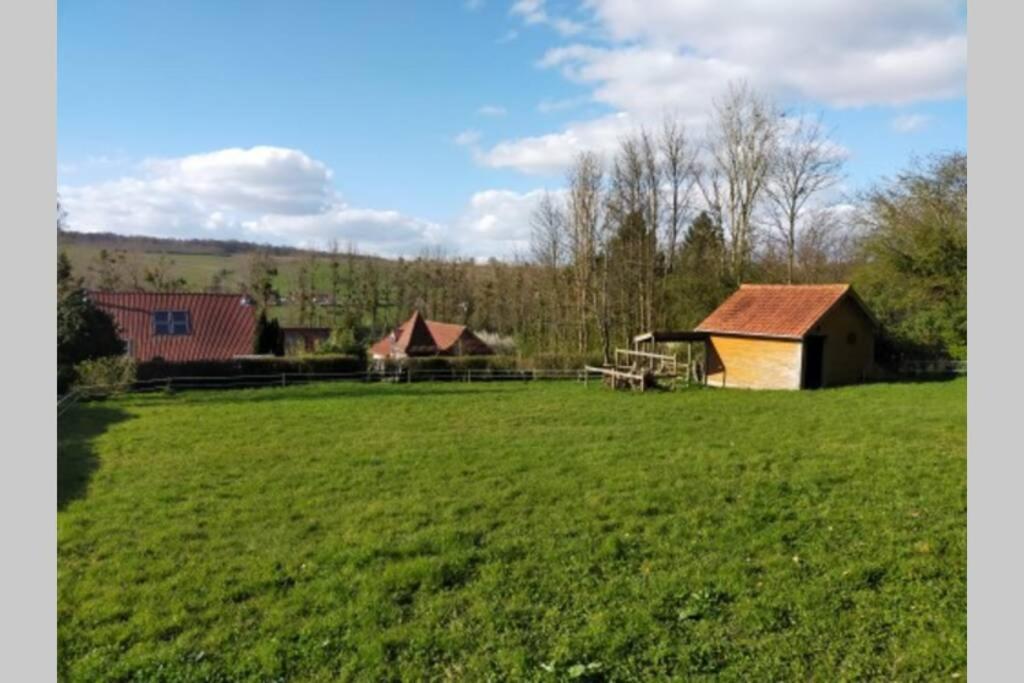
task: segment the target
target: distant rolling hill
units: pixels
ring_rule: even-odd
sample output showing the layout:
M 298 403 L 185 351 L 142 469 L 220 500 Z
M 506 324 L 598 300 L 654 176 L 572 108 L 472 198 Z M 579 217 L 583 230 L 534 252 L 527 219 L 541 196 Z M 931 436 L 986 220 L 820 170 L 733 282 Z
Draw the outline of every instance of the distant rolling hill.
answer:
M 162 260 L 170 276 L 185 278 L 187 291 L 239 291 L 247 277 L 250 259 L 259 250 L 270 251 L 278 269 L 276 288 L 285 297 L 295 288 L 301 263 L 313 254 L 320 259 L 316 288 L 327 292 L 329 285 L 328 254 L 290 247 L 262 245 L 250 242 L 204 239 L 185 240 L 121 235 L 110 233 L 84 233 L 61 231 L 58 238 L 58 247 L 66 252 L 71 262 L 74 276 L 83 278 L 87 287 L 96 287 L 101 251 L 105 250 L 121 261 L 118 268 L 126 282 L 126 289 L 134 279 L 141 283 L 145 269 L 156 267 Z M 370 261 L 388 271 L 397 266 L 396 262 L 378 257 L 356 254 L 351 257 L 358 268 Z M 274 310 L 284 323 L 293 323 L 296 314 L 289 305 Z M 344 263 L 349 256 L 343 253 L 339 256 Z
M 123 280 L 125 289 L 148 288 L 144 282 L 144 272 L 162 263 L 170 277 L 185 279 L 185 291 L 208 291 L 239 292 L 248 278 L 249 264 L 255 252 L 263 250 L 271 254 L 278 270 L 274 286 L 283 297 L 290 298 L 296 289 L 301 265 L 314 257 L 318 262 L 315 291 L 323 295 L 330 291 L 330 253 L 289 247 L 263 245 L 249 242 L 207 239 L 171 239 L 142 236 L 127 236 L 110 233 L 85 233 L 61 231 L 58 238 L 59 248 L 66 252 L 71 262 L 74 276 L 83 278 L 86 287 L 97 287 L 100 255 L 104 250 L 118 260 L 117 271 Z M 351 264 L 356 285 L 361 293 L 370 280 L 382 287 L 395 282 L 401 265 L 399 260 L 349 253 L 338 254 L 343 278 Z M 298 324 L 298 306 L 285 305 L 272 308 L 271 313 L 285 324 Z M 377 309 L 385 321 L 397 321 L 409 313 L 385 302 L 386 296 L 378 301 Z M 318 309 L 316 323 L 327 325 L 327 313 Z M 468 266 L 478 276 L 489 268 L 485 265 Z M 371 266 L 376 275 L 366 277 Z M 344 285 L 338 295 L 345 296 Z

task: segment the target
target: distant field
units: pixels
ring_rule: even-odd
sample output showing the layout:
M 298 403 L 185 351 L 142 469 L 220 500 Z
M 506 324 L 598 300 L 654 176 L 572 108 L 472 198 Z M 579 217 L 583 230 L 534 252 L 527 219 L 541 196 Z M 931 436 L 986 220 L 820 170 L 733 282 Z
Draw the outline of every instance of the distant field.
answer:
M 222 291 L 239 291 L 240 285 L 247 277 L 250 255 L 246 253 L 224 254 L 180 253 L 164 253 L 152 251 L 129 251 L 128 257 L 132 265 L 137 267 L 141 276 L 145 268 L 155 266 L 162 257 L 169 263 L 171 276 L 185 278 L 187 291 L 204 291 L 210 286 L 215 275 L 220 275 Z M 89 267 L 94 267 L 98 260 L 99 253 L 103 247 L 86 244 L 71 243 L 65 246 L 74 275 L 84 278 L 87 286 L 95 286 L 95 274 Z M 296 255 L 274 256 L 279 273 L 275 280 L 275 285 L 279 291 L 286 295 L 295 289 L 300 266 L 304 257 Z M 281 306 L 270 308 L 271 317 L 277 317 L 283 324 L 298 324 L 298 309 L 294 306 Z M 329 291 L 329 273 L 326 260 L 321 259 L 317 281 L 318 291 L 324 292 Z M 327 314 L 320 324 L 329 325 Z
M 573 383 L 364 385 L 348 384 L 126 398 L 81 405 L 62 419 L 59 445 L 59 672 L 63 680 L 680 680 L 948 680 L 966 675 L 966 382 L 956 381 L 790 393 L 699 390 L 631 395 Z
M 132 251 L 129 256 L 143 267 L 155 265 L 162 256 L 173 262 L 172 271 L 174 275 L 186 278 L 190 290 L 200 291 L 211 283 L 213 276 L 224 270 L 229 271 L 224 280 L 225 286 L 233 291 L 246 276 L 249 259 L 249 254 L 223 254 L 167 253 Z M 74 272 L 91 280 L 90 266 L 96 263 L 101 247 L 83 244 L 69 244 L 66 249 Z M 296 277 L 301 257 L 295 256 L 279 256 L 274 258 L 279 268 L 278 284 L 288 290 L 292 282 Z

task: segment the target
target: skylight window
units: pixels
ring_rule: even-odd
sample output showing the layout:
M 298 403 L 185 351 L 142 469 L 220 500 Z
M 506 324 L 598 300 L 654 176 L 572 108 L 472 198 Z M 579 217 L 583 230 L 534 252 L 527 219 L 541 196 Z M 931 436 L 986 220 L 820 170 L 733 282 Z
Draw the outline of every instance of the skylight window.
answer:
M 188 311 L 156 311 L 154 314 L 154 331 L 156 335 L 187 335 L 191 332 L 190 317 Z

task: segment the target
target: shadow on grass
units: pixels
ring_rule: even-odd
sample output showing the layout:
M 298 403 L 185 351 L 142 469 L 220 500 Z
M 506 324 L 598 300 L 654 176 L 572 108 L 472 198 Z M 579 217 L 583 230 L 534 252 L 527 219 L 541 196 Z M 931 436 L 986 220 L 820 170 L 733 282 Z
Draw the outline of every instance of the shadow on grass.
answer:
M 94 403 L 74 407 L 58 419 L 57 470 L 57 494 L 58 510 L 63 510 L 70 501 L 84 496 L 90 480 L 99 464 L 94 445 L 95 439 L 107 431 L 112 425 L 130 418 L 130 414 L 120 408 Z

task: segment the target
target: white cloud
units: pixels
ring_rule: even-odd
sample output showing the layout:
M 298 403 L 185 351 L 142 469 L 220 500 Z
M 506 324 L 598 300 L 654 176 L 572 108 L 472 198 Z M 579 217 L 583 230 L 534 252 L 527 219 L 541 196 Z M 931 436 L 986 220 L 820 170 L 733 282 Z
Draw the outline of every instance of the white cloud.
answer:
M 561 132 L 503 142 L 477 154 L 478 162 L 496 168 L 513 168 L 530 174 L 554 174 L 566 168 L 577 153 L 588 150 L 607 155 L 612 151 L 620 138 L 633 130 L 638 124 L 638 120 L 626 113 L 619 113 L 592 120 L 569 125 Z
M 455 144 L 461 146 L 473 146 L 477 144 L 481 138 L 481 132 L 477 130 L 469 129 L 461 132 L 454 137 Z
M 59 187 L 70 229 L 88 232 L 102 231 L 162 237 L 232 239 L 310 247 L 325 247 L 331 239 L 355 243 L 362 252 L 391 256 L 415 256 L 428 249 L 440 247 L 452 253 L 476 257 L 508 257 L 528 247 L 530 213 L 544 192 L 540 190 L 522 193 L 506 190 L 489 190 L 475 193 L 450 224 L 443 224 L 389 210 L 353 206 L 343 201 L 331 183 L 331 169 L 299 150 L 273 147 L 255 147 L 247 149 L 228 149 L 176 158 L 149 160 L 137 166 L 133 175 L 93 184 L 67 185 Z
M 723 84 L 733 79 L 748 78 L 752 75 L 749 69 L 718 59 L 679 54 L 669 50 L 632 47 L 612 49 L 576 44 L 548 51 L 539 63 L 543 68 L 559 67 L 566 78 L 574 82 L 592 86 L 594 100 L 634 114 L 658 114 L 667 110 L 680 110 L 690 118 L 703 114 L 713 97 L 720 94 Z
M 460 253 L 475 257 L 527 255 L 531 229 L 531 214 L 546 191 L 538 189 L 522 193 L 508 190 L 493 189 L 475 193 L 471 198 L 466 209 L 456 221 L 451 237 L 453 243 Z M 555 190 L 551 194 L 559 194 L 561 190 Z
M 546 11 L 545 0 L 518 0 L 512 7 L 510 11 L 511 14 L 520 16 L 526 25 L 548 25 L 564 36 L 571 36 L 582 32 L 585 28 L 582 24 L 566 18 L 553 16 Z
M 496 105 L 483 105 L 477 111 L 477 113 L 484 116 L 499 117 L 507 115 L 507 111 L 504 107 Z
M 929 116 L 922 114 L 905 114 L 894 117 L 891 122 L 891 127 L 896 131 L 900 133 L 909 133 L 918 131 L 925 127 L 930 120 Z
M 93 155 L 77 161 L 58 163 L 58 172 L 62 175 L 73 175 L 85 172 L 96 171 L 109 172 L 113 169 L 126 167 L 132 162 L 126 155 Z
M 727 3 L 715 0 L 586 0 L 585 5 L 604 40 L 598 45 L 580 42 L 551 49 L 539 62 L 540 68 L 557 68 L 570 81 L 590 88 L 592 99 L 640 123 L 654 126 L 667 111 L 699 127 L 712 101 L 728 81 L 741 78 L 785 100 L 831 106 L 898 105 L 963 96 L 965 88 L 967 44 L 962 0 L 822 0 L 813 4 L 791 0 L 739 0 Z M 578 122 L 552 134 L 502 141 L 480 155 L 485 164 L 515 167 L 527 172 L 556 168 L 572 156 L 566 152 L 578 142 L 580 131 L 604 129 L 608 134 L 619 135 L 606 116 L 589 122 Z M 544 23 L 547 14 L 543 1 L 525 0 L 512 9 L 528 24 Z M 610 147 L 607 140 L 597 146 Z
M 298 150 L 272 147 L 255 147 L 247 149 L 228 149 L 176 158 L 149 160 L 138 166 L 134 175 L 92 184 L 61 186 L 60 192 L 71 229 L 89 232 L 106 231 L 169 237 L 207 237 L 310 246 L 323 245 L 332 238 L 359 243 L 360 247 L 380 254 L 411 254 L 446 239 L 441 225 L 392 211 L 353 207 L 342 201 L 331 184 L 331 169 Z
M 519 35 L 518 31 L 514 29 L 510 29 L 504 34 L 496 41 L 498 44 L 502 44 L 511 42 L 517 39 Z

